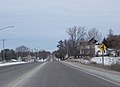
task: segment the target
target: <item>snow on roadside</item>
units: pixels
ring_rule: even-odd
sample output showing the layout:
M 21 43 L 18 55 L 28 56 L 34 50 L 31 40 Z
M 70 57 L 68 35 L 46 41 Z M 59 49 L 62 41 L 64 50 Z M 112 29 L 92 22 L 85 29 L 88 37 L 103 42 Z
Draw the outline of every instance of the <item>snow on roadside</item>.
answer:
M 120 63 L 120 58 L 118 57 L 104 57 L 104 64 L 106 65 L 110 65 L 118 63 Z M 91 62 L 96 62 L 98 64 L 102 64 L 102 57 L 93 57 L 91 60 Z
M 5 66 L 13 65 L 20 64 L 29 63 L 27 62 L 11 62 L 9 63 L 2 63 L 1 62 L 0 67 Z
M 40 59 L 35 61 L 39 62 L 46 62 L 48 60 L 46 59 Z
M 71 60 L 69 61 L 79 62 L 85 64 L 89 64 L 91 62 L 88 60 L 86 60 L 82 58 L 80 59 L 68 59 L 68 61 Z

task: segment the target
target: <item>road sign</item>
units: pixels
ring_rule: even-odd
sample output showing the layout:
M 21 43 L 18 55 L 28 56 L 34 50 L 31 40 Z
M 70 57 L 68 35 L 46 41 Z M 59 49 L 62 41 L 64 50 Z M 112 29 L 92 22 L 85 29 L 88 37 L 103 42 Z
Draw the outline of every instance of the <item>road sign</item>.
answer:
M 101 44 L 100 49 L 104 52 L 107 48 L 102 42 L 102 46 Z
M 100 48 L 102 51 L 102 63 L 104 67 L 104 53 L 107 48 L 103 43 L 102 43 L 100 47 Z

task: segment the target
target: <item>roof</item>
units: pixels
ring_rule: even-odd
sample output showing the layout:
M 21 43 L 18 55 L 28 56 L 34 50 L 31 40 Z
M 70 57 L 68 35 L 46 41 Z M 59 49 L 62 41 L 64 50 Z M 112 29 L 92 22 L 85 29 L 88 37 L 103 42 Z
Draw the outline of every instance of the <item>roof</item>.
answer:
M 99 42 L 94 38 L 93 38 L 89 40 L 88 43 L 94 43 Z

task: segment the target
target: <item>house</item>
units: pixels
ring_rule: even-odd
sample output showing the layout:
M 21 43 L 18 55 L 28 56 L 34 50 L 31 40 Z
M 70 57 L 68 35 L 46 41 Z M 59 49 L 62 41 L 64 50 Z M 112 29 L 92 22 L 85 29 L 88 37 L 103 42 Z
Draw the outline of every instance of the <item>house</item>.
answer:
M 81 42 L 80 45 L 80 55 L 85 56 L 91 56 L 91 57 L 95 55 L 95 45 L 97 41 L 97 40 L 94 39 L 96 38 L 93 38 L 87 42 Z
M 101 51 L 100 47 L 102 44 L 102 43 L 96 42 L 98 41 L 93 38 L 87 42 L 80 42 L 80 56 L 91 56 L 89 57 L 98 56 L 102 56 L 103 53 L 104 56 L 120 56 L 120 50 L 111 49 L 107 48 L 102 54 L 102 50 Z

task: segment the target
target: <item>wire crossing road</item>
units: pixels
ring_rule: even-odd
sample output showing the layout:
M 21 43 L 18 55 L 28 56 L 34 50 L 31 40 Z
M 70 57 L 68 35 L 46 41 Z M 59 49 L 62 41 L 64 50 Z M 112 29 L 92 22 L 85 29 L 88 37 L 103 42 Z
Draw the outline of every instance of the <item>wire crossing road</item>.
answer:
M 113 84 L 98 78 L 91 75 L 87 74 L 83 72 L 67 66 L 64 64 L 60 62 L 54 61 L 49 61 L 51 62 L 41 63 L 36 63 L 38 62 L 27 64 L 15 65 L 3 67 L 0 67 L 0 87 L 120 87 L 118 86 Z

